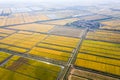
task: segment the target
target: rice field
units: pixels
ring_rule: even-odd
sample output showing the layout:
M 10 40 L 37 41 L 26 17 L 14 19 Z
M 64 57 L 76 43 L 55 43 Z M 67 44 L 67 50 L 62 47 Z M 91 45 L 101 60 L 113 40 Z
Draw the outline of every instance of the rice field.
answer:
M 24 13 L 22 14 L 25 21 L 25 23 L 33 22 L 38 21 L 40 21 L 49 20 L 49 16 L 48 18 L 47 15 L 39 13 L 39 14 L 34 13 L 35 15 L 28 13 Z
M 10 56 L 11 55 L 5 52 L 0 51 L 0 63 Z
M 83 30 L 78 28 L 66 27 L 62 27 L 58 26 L 54 28 L 50 31 L 50 34 L 59 35 L 71 37 L 80 38 L 83 32 Z
M 119 55 L 120 49 L 120 44 L 111 43 L 107 42 L 95 41 L 89 40 L 85 40 L 82 45 L 76 60 L 75 65 L 91 69 L 100 71 L 109 73 L 117 75 L 120 75 L 120 59 L 119 61 L 120 53 Z
M 49 25 L 41 24 L 34 23 L 32 24 L 27 24 L 23 25 L 13 26 L 8 27 L 8 28 L 13 29 L 20 30 L 24 30 L 38 32 L 47 32 L 53 28 L 54 26 L 53 25 Z
M 20 13 L 21 12 L 20 9 L 15 9 L 17 10 L 14 9 L 12 9 L 14 13 L 14 10 L 15 10 L 15 13 L 14 14 L 10 14 L 12 13 L 7 10 L 3 11 L 2 15 L 3 14 L 4 15 L 0 16 L 0 26 L 3 26 L 8 25 L 6 26 L 10 25 L 21 24 L 25 23 L 29 23 L 39 21 L 49 20 L 49 17 L 47 15 L 43 14 L 39 13 L 41 14 L 38 14 L 34 15 L 28 12 L 24 12 Z M 17 12 L 17 13 L 16 14 L 16 12 Z
M 55 7 L 53 7 L 57 5 L 46 5 L 45 3 L 41 3 L 41 5 L 36 4 L 32 6 L 28 4 L 24 6 L 24 4 L 14 5 L 13 6 L 9 5 L 5 6 L 1 5 L 0 10 L 0 80 L 65 80 L 63 79 L 70 80 L 119 80 L 118 77 L 120 77 L 120 45 L 119 28 L 120 30 L 119 10 L 117 11 L 112 11 L 114 6 L 107 7 L 107 5 L 91 6 L 78 6 L 80 5 L 74 6 L 75 5 L 70 6 L 66 5 L 60 6 L 60 4 Z M 100 29 L 92 30 L 91 29 L 87 30 L 73 26 L 69 26 L 65 25 L 73 22 L 78 20 L 91 20 L 100 21 L 101 25 Z M 60 78 L 64 77 L 64 79 Z
M 101 29 L 109 29 L 116 30 L 120 30 L 120 27 L 118 26 L 113 27 L 115 26 L 102 26 Z
M 0 43 L 4 44 L 6 44 L 11 45 L 11 48 L 8 49 L 13 49 L 16 45 L 18 47 L 25 48 L 30 48 L 35 45 L 37 45 L 35 44 L 39 42 L 43 39 L 45 39 L 43 38 L 47 35 L 37 33 L 33 33 L 25 32 L 21 31 L 23 32 L 20 31 L 20 32 L 13 34 L 5 38 L 0 40 Z M 17 50 L 18 48 L 15 49 Z M 1 45 L 2 44 L 0 44 L 0 45 Z M 21 51 L 22 51 L 22 50 L 21 49 Z M 13 48 L 12 47 L 13 46 Z
M 22 18 L 22 14 L 18 13 L 14 14 L 13 14 L 9 16 L 6 20 L 6 21 L 5 25 L 9 25 L 20 24 L 24 23 L 24 19 Z
M 11 71 L 7 69 L 1 68 L 0 66 L 0 71 L 2 74 L 0 74 L 0 79 L 3 80 L 25 80 L 23 79 L 28 80 L 37 80 L 31 77 L 26 76 L 13 71 Z M 3 75 L 4 74 L 5 74 L 4 78 Z
M 59 36 L 49 35 L 50 36 L 46 37 L 48 35 L 31 32 L 23 31 L 18 31 L 18 32 L 11 35 L 7 37 L 0 40 L 0 49 L 12 51 L 19 53 L 24 53 L 28 52 L 31 56 L 32 55 L 39 57 L 42 57 L 48 59 L 57 60 L 65 62 L 67 62 L 70 57 L 73 50 L 77 45 L 77 44 L 79 40 L 78 38 L 74 38 L 68 37 Z
M 72 47 L 72 48 L 76 47 L 77 44 L 79 40 L 78 38 L 74 38 L 61 36 L 50 35 L 50 36 L 45 39 L 46 40 L 41 41 L 41 42 L 53 44 L 67 47 Z
M 55 50 L 44 48 L 39 47 L 35 47 L 31 49 L 30 52 L 27 52 L 30 54 L 42 57 L 51 59 L 56 60 L 64 61 L 67 62 L 70 56 L 70 53 L 66 52 L 62 52 L 62 51 Z
M 6 29 L 0 28 L 0 35 L 1 33 L 6 34 L 11 34 L 17 31 Z
M 58 66 L 48 63 L 43 62 L 30 59 L 17 56 L 14 56 L 1 68 L 8 69 L 5 71 L 9 70 L 8 73 L 9 71 L 8 77 L 10 77 L 9 75 L 11 74 L 12 76 L 12 73 L 16 73 L 14 72 L 21 74 L 26 76 L 24 77 L 28 77 L 28 80 L 30 77 L 30 80 L 34 79 L 37 80 L 37 79 L 44 80 L 53 80 L 57 79 L 57 75 L 58 76 L 61 69 L 61 68 L 62 67 Z M 19 79 L 19 76 L 18 77 Z
M 115 26 L 113 27 L 118 26 L 120 25 L 120 21 L 118 20 L 107 20 L 109 21 L 104 21 L 100 23 L 103 24 L 107 26 Z
M 115 32 L 106 30 L 95 30 L 97 31 L 89 32 L 88 33 L 86 38 L 88 39 L 99 40 L 104 41 L 113 42 L 120 43 L 120 39 L 119 35 L 120 33 L 119 32 Z
M 33 47 L 28 53 L 33 55 L 43 57 L 47 59 L 47 58 L 55 60 L 59 60 L 62 61 L 67 62 L 70 57 L 73 50 L 77 45 L 77 42 L 80 40 L 77 38 L 73 38 L 60 36 L 50 35 L 47 37 L 39 43 L 35 46 L 37 47 Z
M 17 47 L 5 44 L 0 44 L 0 49 L 3 49 L 12 51 L 21 53 L 25 53 L 27 50 L 27 49 L 19 47 Z
M 41 47 L 43 47 L 51 49 L 63 51 L 68 52 L 72 52 L 73 49 L 69 47 L 66 47 L 53 44 L 44 43 L 40 43 L 36 46 Z
M 5 16 L 3 19 L 0 19 L 0 27 L 5 25 L 6 20 Z
M 0 32 L 0 37 L 5 37 L 9 35 L 2 33 L 1 34 Z
M 104 25 L 105 26 L 101 26 L 101 29 L 107 29 L 120 30 L 120 21 L 118 20 L 112 20 L 108 21 L 104 21 L 100 23 Z
M 37 21 L 37 17 L 33 15 L 30 15 L 32 14 L 25 12 L 27 13 L 23 13 L 22 15 L 24 20 L 24 23 L 28 23 Z
M 47 15 L 41 14 L 42 15 L 38 15 L 40 20 L 41 21 L 45 20 L 49 20 L 50 19 Z

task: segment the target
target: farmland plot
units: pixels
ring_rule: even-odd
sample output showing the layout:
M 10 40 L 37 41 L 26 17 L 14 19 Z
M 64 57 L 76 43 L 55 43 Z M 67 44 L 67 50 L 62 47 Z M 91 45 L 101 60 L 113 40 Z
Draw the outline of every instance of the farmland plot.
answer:
M 82 34 L 83 30 L 81 29 L 75 28 L 61 27 L 58 26 L 54 28 L 50 31 L 50 34 L 60 35 L 64 36 L 68 36 L 73 37 L 80 38 Z
M 20 32 L 13 34 L 5 38 L 0 40 L 1 45 L 2 44 L 6 44 L 11 45 L 11 49 L 13 45 L 14 48 L 15 46 L 23 48 L 30 48 L 36 44 L 38 42 L 43 39 L 45 39 L 43 38 L 47 35 L 36 33 L 31 34 L 31 35 L 26 32 L 23 34 L 23 32 L 21 33 L 22 32 L 18 33 Z M 26 35 L 26 33 L 27 33 L 27 34 Z
M 120 39 L 119 35 L 120 33 L 119 32 L 115 32 L 104 30 L 96 30 L 98 31 L 88 32 L 88 34 L 86 38 L 88 39 L 99 40 L 104 41 L 113 42 L 120 43 Z
M 79 40 L 78 38 L 74 38 L 61 36 L 50 35 L 49 37 L 42 41 L 41 42 L 53 44 L 67 47 L 72 47 L 72 48 L 76 47 L 77 43 Z
M 91 69 L 100 71 L 116 75 L 119 75 L 120 73 L 119 74 L 120 70 L 120 59 L 119 61 L 120 53 L 119 55 L 120 50 L 120 46 L 119 44 L 104 42 L 99 41 L 85 40 L 82 45 L 78 55 L 77 58 L 76 63 L 74 63 L 78 66 L 79 66 Z
M 39 24 L 34 23 L 32 24 L 28 24 L 15 26 L 8 27 L 8 28 L 20 30 L 25 30 L 39 32 L 47 32 L 53 28 L 55 26 L 51 25 Z
M 36 80 L 38 79 L 43 80 L 53 80 L 57 79 L 57 75 L 58 76 L 61 69 L 61 68 L 62 67 L 58 66 L 48 63 L 43 62 L 30 59 L 17 56 L 14 56 L 2 67 L 11 71 L 13 71 L 19 73 L 23 75 L 25 75 L 35 79 Z M 18 77 L 19 79 L 19 76 Z
M 104 21 L 100 23 L 104 25 L 105 26 L 101 26 L 101 29 L 107 29 L 120 30 L 120 20 L 112 20 L 108 21 Z
M 78 68 L 79 69 L 73 68 L 70 73 L 72 74 L 70 75 L 69 75 L 68 79 L 71 80 L 90 80 L 88 79 L 96 80 L 100 79 L 101 80 L 108 80 L 106 79 L 111 80 L 118 80 L 118 79 L 107 76 L 100 74 L 99 74 L 92 72 L 85 70 L 87 71 L 83 70 L 82 70 Z
M 0 63 L 10 56 L 11 55 L 5 52 L 0 51 Z

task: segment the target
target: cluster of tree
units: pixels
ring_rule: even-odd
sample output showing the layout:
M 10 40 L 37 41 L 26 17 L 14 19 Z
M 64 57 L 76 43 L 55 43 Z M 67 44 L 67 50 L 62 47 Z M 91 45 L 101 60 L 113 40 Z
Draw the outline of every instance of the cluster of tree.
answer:
M 79 28 L 86 28 L 87 27 L 91 29 L 97 29 L 102 25 L 98 22 L 89 20 L 85 21 L 87 20 L 77 20 L 79 21 L 75 21 L 71 23 L 65 24 L 68 26 L 73 26 Z

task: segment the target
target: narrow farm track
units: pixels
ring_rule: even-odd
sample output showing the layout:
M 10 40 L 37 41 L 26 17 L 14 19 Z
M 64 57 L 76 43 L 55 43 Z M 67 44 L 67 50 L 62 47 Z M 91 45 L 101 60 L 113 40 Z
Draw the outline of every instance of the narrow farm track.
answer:
M 0 66 L 2 66 L 8 62 L 14 55 L 12 55 L 10 56 L 0 63 Z
M 63 71 L 62 73 L 61 71 L 60 79 L 57 80 L 67 80 L 68 74 L 75 61 L 79 50 L 82 43 L 86 36 L 88 31 L 89 31 L 89 28 L 86 28 L 82 34 L 82 36 L 79 42 L 78 43 L 78 44 L 75 49 L 74 49 L 72 53 L 73 53 L 71 57 L 65 67 Z

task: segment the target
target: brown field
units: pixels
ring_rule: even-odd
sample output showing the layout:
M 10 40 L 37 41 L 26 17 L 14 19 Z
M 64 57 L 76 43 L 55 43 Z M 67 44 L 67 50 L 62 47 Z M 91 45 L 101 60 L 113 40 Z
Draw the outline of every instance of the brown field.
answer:
M 120 20 L 111 20 L 109 21 L 104 21 L 100 23 L 104 25 L 106 26 L 102 26 L 101 29 L 109 29 L 120 30 Z
M 65 36 L 78 37 L 78 38 L 81 37 L 83 30 L 81 29 L 76 28 L 62 27 L 56 27 L 51 30 L 50 34 L 61 35 Z
M 0 16 L 1 17 L 0 22 L 0 26 L 4 26 L 7 18 L 6 17 L 2 17 Z
M 118 80 L 118 79 L 110 77 L 103 75 L 91 72 L 78 69 L 75 69 L 75 68 L 71 70 L 71 75 L 69 75 L 69 80 L 90 80 L 88 79 L 93 80 Z
M 9 25 L 20 24 L 24 23 L 24 20 L 21 13 L 15 13 L 17 14 L 13 14 L 9 16 L 6 20 L 6 24 L 4 25 Z
M 120 34 L 119 32 L 115 32 L 104 30 L 95 30 L 97 31 L 89 32 L 88 33 L 86 38 L 88 39 L 99 40 L 111 42 L 118 42 L 119 44 L 120 40 L 119 34 Z

